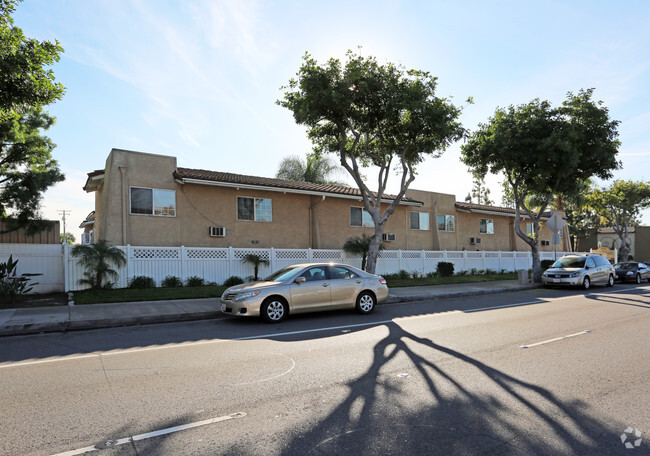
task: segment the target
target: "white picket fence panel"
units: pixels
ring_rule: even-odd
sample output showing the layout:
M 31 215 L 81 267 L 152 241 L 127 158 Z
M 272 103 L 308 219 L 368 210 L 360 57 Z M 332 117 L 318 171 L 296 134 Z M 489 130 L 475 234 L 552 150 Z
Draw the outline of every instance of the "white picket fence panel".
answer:
M 228 277 L 237 276 L 246 279 L 253 274 L 252 266 L 241 261 L 248 254 L 255 254 L 269 261 L 269 266 L 260 266 L 259 277 L 265 277 L 274 271 L 293 264 L 317 262 L 339 262 L 357 267 L 361 267 L 361 257 L 351 256 L 340 250 L 307 249 L 217 248 L 182 247 L 148 247 L 127 245 L 119 247 L 127 255 L 127 264 L 118 270 L 119 278 L 115 285 L 119 288 L 126 287 L 130 279 L 137 276 L 151 276 L 158 286 L 168 276 L 175 276 L 184 281 L 189 277 L 198 276 L 209 282 L 223 283 Z M 513 271 L 520 269 L 528 269 L 533 265 L 531 252 L 455 251 L 395 250 L 380 251 L 376 269 L 377 274 L 387 274 L 405 270 L 410 273 L 417 272 L 422 275 L 436 270 L 438 262 L 444 261 L 453 263 L 455 272 L 476 270 Z M 82 290 L 86 287 L 78 283 L 84 276 L 84 270 L 70 254 L 70 245 L 0 244 L 0 261 L 5 261 L 11 253 L 15 259 L 19 259 L 18 272 L 41 273 L 35 280 L 38 284 L 33 291 L 41 293 Z M 540 252 L 541 260 L 553 259 L 566 253 Z

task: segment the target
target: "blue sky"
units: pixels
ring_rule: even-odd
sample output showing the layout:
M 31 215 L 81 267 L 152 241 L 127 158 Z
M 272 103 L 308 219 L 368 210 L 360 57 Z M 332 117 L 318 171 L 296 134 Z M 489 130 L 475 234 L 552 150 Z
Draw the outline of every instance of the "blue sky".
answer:
M 112 147 L 176 156 L 179 166 L 273 177 L 282 158 L 292 155 L 304 156 L 312 149 L 303 127 L 296 125 L 290 112 L 274 103 L 283 95 L 281 89 L 296 72 L 306 51 L 322 62 L 331 57 L 343 58 L 346 50 L 362 46 L 362 54 L 430 72 L 439 78 L 437 96 L 450 97 L 460 106 L 469 95 L 476 103 L 465 107 L 460 121 L 471 130 L 492 115 L 496 107 L 521 104 L 538 97 L 560 105 L 568 92 L 595 87 L 595 98 L 604 101 L 613 119 L 620 120 L 622 169 L 614 174 L 618 178 L 650 181 L 650 2 L 555 1 L 331 1 L 327 2 L 220 0 L 23 0 L 13 18 L 29 37 L 60 41 L 66 51 L 54 69 L 57 79 L 67 87 L 65 98 L 48 108 L 58 121 L 48 134 L 58 146 L 53 153 L 68 179 L 45 194 L 43 216 L 59 220 L 57 209 L 72 210 L 66 227 L 79 237 L 78 225 L 94 207 L 94 196 L 81 190 L 88 172 L 102 168 Z M 429 159 L 421 165 L 412 188 L 455 194 L 461 202 L 471 187 L 472 177 L 459 161 L 461 144 L 455 144 L 439 159 Z M 496 202 L 500 203 L 500 177 L 491 176 L 486 180 Z M 388 190 L 395 191 L 399 181 L 395 177 Z M 650 211 L 646 211 L 643 222 L 650 225 Z M 352 179 L 343 174 L 337 178 L 352 184 Z

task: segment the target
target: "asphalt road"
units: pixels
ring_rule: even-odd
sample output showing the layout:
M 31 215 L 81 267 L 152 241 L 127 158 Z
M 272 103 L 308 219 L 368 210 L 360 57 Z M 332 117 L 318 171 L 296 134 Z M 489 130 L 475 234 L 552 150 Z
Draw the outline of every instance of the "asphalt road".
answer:
M 589 290 L 535 290 L 474 298 L 382 305 L 370 317 L 342 311 L 296 316 L 276 326 L 255 320 L 235 318 L 0 339 L 0 455 L 96 454 L 103 455 L 206 455 L 225 454 L 258 455 L 384 454 L 461 455 L 650 455 L 650 284 Z

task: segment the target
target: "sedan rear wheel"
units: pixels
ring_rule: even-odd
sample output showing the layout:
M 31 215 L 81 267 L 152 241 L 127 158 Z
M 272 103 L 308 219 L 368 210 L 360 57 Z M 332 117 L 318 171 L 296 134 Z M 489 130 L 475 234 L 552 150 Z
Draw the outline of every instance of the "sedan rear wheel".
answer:
M 587 290 L 589 289 L 591 284 L 590 283 L 590 278 L 587 276 L 584 277 L 583 285 L 583 289 Z
M 607 284 L 607 287 L 613 287 L 615 282 L 614 276 L 610 274 Z
M 286 302 L 279 298 L 269 298 L 264 301 L 261 307 L 261 315 L 264 320 L 271 323 L 277 323 L 283 320 L 286 316 L 288 312 L 288 308 Z
M 367 314 L 371 313 L 374 309 L 376 302 L 375 297 L 372 293 L 365 291 L 360 294 L 357 299 L 356 309 L 359 313 L 363 314 Z

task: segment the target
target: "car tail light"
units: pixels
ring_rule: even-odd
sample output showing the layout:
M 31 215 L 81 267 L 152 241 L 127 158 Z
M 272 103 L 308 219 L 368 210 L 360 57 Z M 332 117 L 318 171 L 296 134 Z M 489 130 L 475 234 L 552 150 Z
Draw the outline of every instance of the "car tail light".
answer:
M 387 282 L 385 281 L 387 280 L 382 277 L 379 278 L 379 283 L 386 285 Z

